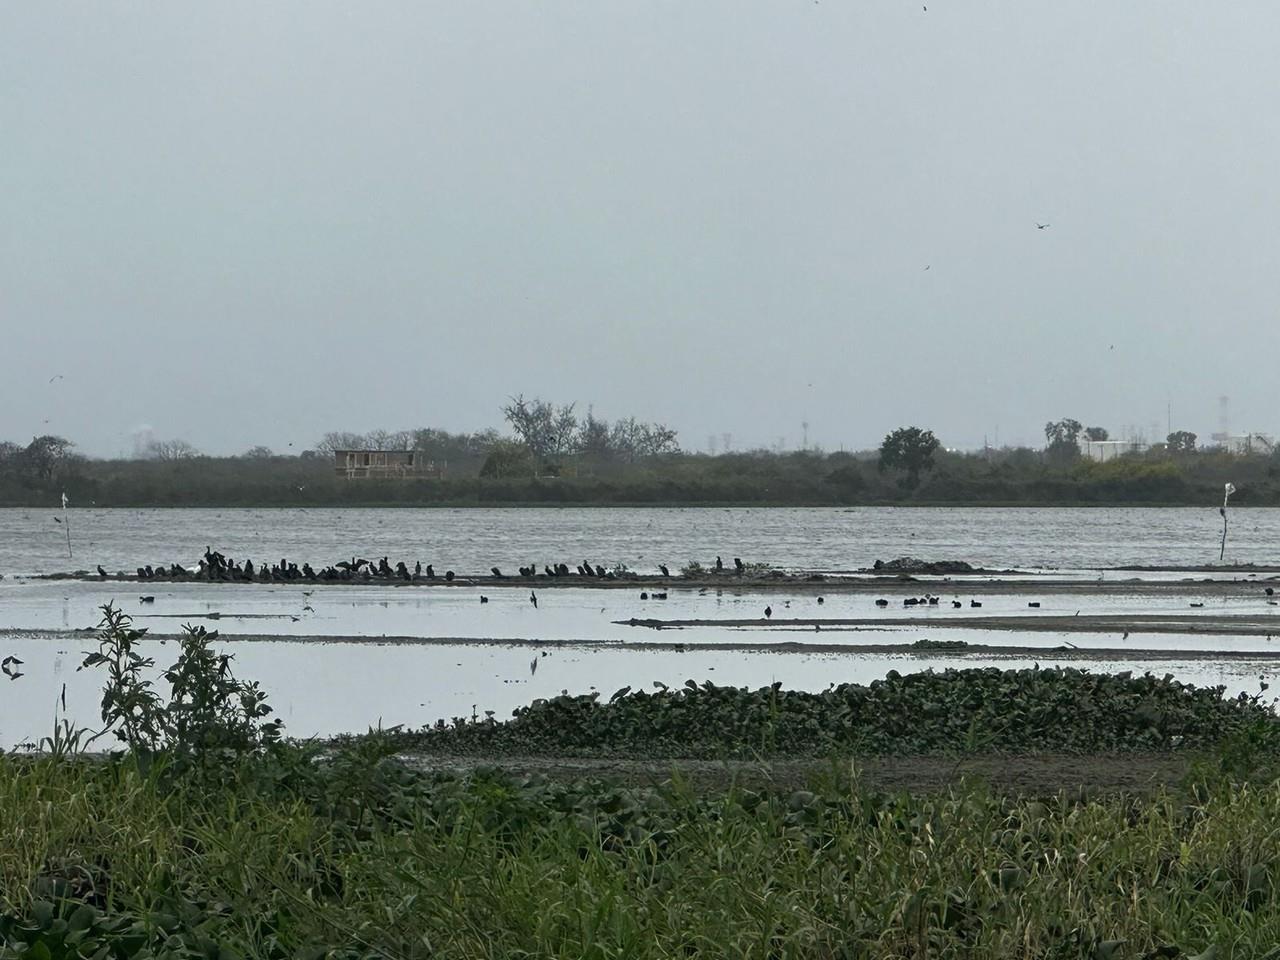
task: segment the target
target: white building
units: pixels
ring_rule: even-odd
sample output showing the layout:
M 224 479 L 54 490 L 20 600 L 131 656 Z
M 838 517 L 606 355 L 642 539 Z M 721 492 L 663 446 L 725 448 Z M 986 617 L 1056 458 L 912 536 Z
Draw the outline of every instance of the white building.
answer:
M 1104 440 L 1100 441 L 1090 440 L 1082 436 L 1078 440 L 1081 455 L 1085 458 L 1099 462 L 1106 462 L 1127 454 L 1140 453 L 1146 452 L 1149 448 L 1148 444 L 1142 441 L 1134 440 Z

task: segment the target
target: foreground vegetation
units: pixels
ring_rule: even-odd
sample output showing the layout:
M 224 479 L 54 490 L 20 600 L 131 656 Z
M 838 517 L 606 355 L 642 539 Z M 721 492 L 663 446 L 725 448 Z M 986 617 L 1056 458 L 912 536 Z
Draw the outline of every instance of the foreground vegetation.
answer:
M 905 957 L 1060 958 L 1280 957 L 1280 783 L 1275 780 L 1275 717 L 1256 697 L 1223 700 L 1220 693 L 1147 677 L 1095 678 L 1077 671 L 963 671 L 807 697 L 769 688 L 752 694 L 706 687 L 643 697 L 623 693 L 609 706 L 571 697 L 521 711 L 509 725 L 463 722 L 425 736 L 477 749 L 587 746 L 609 755 L 659 739 L 646 756 L 760 743 L 762 751 L 825 750 L 830 764 L 806 789 L 697 792 L 677 778 L 660 787 L 634 788 L 596 780 L 552 781 L 482 769 L 465 776 L 414 772 L 395 756 L 405 739 L 377 731 L 336 748 L 285 743 L 260 690 L 235 678 L 213 635 L 190 629 L 162 689 L 152 686 L 142 633 L 108 607 L 98 648 L 85 663 L 104 672 L 103 722 L 125 750 L 105 758 L 81 754 L 91 735 L 61 726 L 37 755 L 0 755 L 0 957 L 387 958 Z M 1195 750 L 1199 759 L 1185 785 L 1143 797 L 1001 796 L 974 782 L 931 796 L 888 795 L 862 787 L 846 739 L 822 731 L 840 727 L 865 731 L 864 743 L 920 750 L 990 751 L 993 746 Z
M 605 703 L 596 694 L 556 697 L 519 709 L 510 721 L 456 719 L 424 733 L 405 735 L 406 743 L 422 751 L 490 756 L 608 756 L 682 758 L 816 757 L 897 754 L 1000 752 L 1099 753 L 1201 749 L 1242 734 L 1280 749 L 1280 721 L 1264 700 L 1265 682 L 1256 695 L 1224 700 L 1219 688 L 1201 688 L 1167 677 L 1096 674 L 1073 668 L 1006 670 L 982 668 L 901 675 L 895 671 L 869 685 L 843 684 L 820 693 L 781 690 L 779 684 L 757 691 L 688 682 L 682 690 L 618 691 Z

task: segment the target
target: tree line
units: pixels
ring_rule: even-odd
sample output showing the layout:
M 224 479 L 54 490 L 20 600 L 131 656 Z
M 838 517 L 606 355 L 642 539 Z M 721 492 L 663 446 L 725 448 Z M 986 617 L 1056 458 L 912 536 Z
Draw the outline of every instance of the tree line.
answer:
M 1044 449 L 1017 447 L 968 452 L 948 451 L 930 429 L 908 425 L 888 433 L 877 449 L 853 453 L 747 451 L 713 455 L 680 450 L 674 431 L 628 418 L 609 423 L 575 406 L 514 397 L 503 411 L 512 432 L 455 433 L 432 427 L 412 431 L 327 434 L 314 449 L 283 456 L 259 446 L 232 457 L 150 455 L 130 460 L 99 460 L 78 455 L 69 439 L 53 436 L 36 437 L 28 444 L 0 443 L 0 505 L 51 504 L 66 491 L 78 505 L 203 505 L 216 506 L 559 503 L 638 504 L 1097 504 L 1116 503 L 1201 504 L 1219 501 L 1224 481 L 1237 485 L 1234 503 L 1280 505 L 1280 455 L 1237 456 L 1214 448 L 1198 448 L 1194 434 L 1177 432 L 1148 450 L 1098 462 L 1081 456 L 1077 440 L 1091 430 L 1069 418 L 1047 424 Z M 337 476 L 331 450 L 368 448 L 418 450 L 449 466 L 441 475 L 400 480 L 356 482 Z

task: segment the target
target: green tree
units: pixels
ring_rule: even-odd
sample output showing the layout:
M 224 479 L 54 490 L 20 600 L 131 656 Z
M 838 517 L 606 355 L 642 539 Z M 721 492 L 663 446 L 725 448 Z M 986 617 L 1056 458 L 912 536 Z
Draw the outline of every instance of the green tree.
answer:
M 1166 440 L 1169 452 L 1180 453 L 1190 453 L 1196 451 L 1197 433 L 1181 430 L 1168 434 Z
M 64 473 L 68 464 L 73 461 L 73 443 L 65 438 L 52 435 L 44 435 L 33 439 L 20 455 L 21 462 L 28 475 L 36 481 L 53 481 Z
M 1109 431 L 1103 427 L 1095 426 L 1085 428 L 1084 433 L 1087 440 L 1095 442 L 1105 441 L 1109 439 Z
M 1061 464 L 1072 463 L 1080 457 L 1078 439 L 1084 428 L 1080 422 L 1074 419 L 1065 418 L 1061 420 L 1048 422 L 1045 427 L 1045 434 L 1047 443 L 1046 452 L 1049 461 Z
M 881 445 L 879 453 L 879 467 L 881 471 L 889 468 L 905 470 L 907 486 L 913 488 L 918 484 L 920 473 L 932 468 L 934 455 L 941 446 L 931 430 L 922 430 L 917 427 L 902 427 L 887 435 Z
M 486 479 L 501 479 L 516 476 L 531 476 L 534 471 L 534 461 L 526 445 L 504 440 L 495 443 L 490 450 L 481 468 L 479 476 Z

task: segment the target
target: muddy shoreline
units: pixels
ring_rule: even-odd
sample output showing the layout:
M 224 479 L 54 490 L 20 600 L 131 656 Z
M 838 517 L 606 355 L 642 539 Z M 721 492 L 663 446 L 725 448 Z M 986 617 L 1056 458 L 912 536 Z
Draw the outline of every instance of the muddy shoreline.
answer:
M 1280 662 L 1280 643 L 1274 651 L 1107 647 L 1087 648 L 1060 645 L 1054 647 L 971 643 L 962 647 L 921 647 L 912 643 L 782 641 L 778 643 L 642 641 L 575 639 L 542 640 L 513 637 L 505 638 L 325 635 L 233 634 L 219 631 L 219 640 L 227 643 L 348 644 L 375 646 L 426 646 L 555 650 L 664 652 L 671 653 L 727 652 L 772 655 L 795 654 L 855 656 L 905 655 L 920 661 L 966 659 L 1031 659 L 1048 662 L 1216 662 L 1235 661 Z M 94 630 L 46 630 L 2 628 L 0 638 L 11 637 L 85 643 L 93 642 Z M 148 641 L 179 641 L 180 633 L 147 632 Z M 884 632 L 883 626 L 872 632 L 853 627 L 846 633 Z

